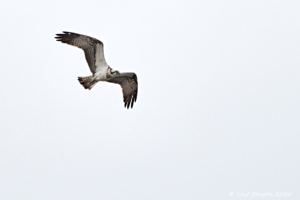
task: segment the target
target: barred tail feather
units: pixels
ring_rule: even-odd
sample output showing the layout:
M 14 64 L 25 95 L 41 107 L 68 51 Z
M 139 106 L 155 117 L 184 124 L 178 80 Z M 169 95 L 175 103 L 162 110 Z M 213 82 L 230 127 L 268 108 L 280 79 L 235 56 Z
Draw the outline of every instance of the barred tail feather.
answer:
M 93 76 L 89 76 L 87 77 L 78 77 L 78 79 L 80 83 L 81 84 L 82 84 L 85 89 L 87 89 L 91 90 L 93 87 L 98 82 L 93 80 Z

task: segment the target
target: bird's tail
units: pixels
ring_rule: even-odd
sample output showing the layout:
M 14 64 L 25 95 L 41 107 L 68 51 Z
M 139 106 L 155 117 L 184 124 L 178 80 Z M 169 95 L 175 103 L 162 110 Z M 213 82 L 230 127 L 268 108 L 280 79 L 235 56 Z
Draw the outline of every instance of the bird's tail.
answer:
M 85 89 L 87 89 L 91 90 L 95 84 L 98 82 L 92 79 L 95 77 L 91 76 L 86 76 L 88 77 L 78 77 L 78 79 L 80 83 L 81 84 L 82 84 Z

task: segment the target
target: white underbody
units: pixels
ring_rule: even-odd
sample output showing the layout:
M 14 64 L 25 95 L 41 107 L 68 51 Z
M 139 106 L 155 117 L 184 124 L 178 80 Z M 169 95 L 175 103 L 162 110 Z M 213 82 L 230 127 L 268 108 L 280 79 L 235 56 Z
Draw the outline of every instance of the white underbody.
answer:
M 112 77 L 112 73 L 113 73 L 117 70 L 114 70 L 111 68 L 109 66 L 106 62 L 104 58 L 103 49 L 101 45 L 99 44 L 97 44 L 96 48 L 97 48 L 95 56 L 96 56 L 95 61 L 96 59 L 95 66 L 96 66 L 95 73 L 92 75 L 94 76 L 93 81 L 106 81 Z
M 104 58 L 103 50 L 101 45 L 99 44 L 97 44 L 96 48 L 97 48 L 96 52 L 98 52 L 94 55 L 96 55 L 96 64 L 95 62 L 96 67 L 96 71 L 94 75 L 94 80 L 99 81 L 106 81 L 107 79 L 107 75 L 108 69 L 109 67 Z
M 97 70 L 95 74 L 94 75 L 94 80 L 99 81 L 106 81 L 107 79 L 107 73 L 109 66 L 107 65 L 105 66 L 97 67 Z

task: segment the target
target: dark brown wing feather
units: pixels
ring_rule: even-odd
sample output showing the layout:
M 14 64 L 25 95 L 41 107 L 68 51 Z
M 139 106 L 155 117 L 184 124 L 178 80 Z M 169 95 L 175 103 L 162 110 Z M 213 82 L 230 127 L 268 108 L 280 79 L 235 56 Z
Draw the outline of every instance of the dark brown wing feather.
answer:
M 56 40 L 79 48 L 83 49 L 88 64 L 92 73 L 95 73 L 96 69 L 96 53 L 100 54 L 101 55 L 97 55 L 100 57 L 104 60 L 103 46 L 102 42 L 94 38 L 87 36 L 75 33 L 69 32 L 64 31 L 63 34 L 55 34 L 57 35 Z M 96 52 L 97 50 L 97 44 L 100 45 L 100 51 Z
M 115 77 L 108 80 L 108 82 L 119 84 L 122 88 L 124 103 L 124 105 L 126 108 L 133 107 L 134 102 L 136 102 L 138 90 L 138 84 L 137 77 L 135 73 L 121 73 L 121 74 Z

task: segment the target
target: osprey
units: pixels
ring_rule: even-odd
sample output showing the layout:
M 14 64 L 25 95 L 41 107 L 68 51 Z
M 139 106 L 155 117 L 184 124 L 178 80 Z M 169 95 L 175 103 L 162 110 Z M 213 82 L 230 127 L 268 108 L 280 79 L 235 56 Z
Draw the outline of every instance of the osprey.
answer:
M 135 73 L 121 73 L 118 71 L 111 68 L 106 62 L 104 56 L 103 47 L 103 43 L 99 40 L 88 36 L 70 32 L 65 32 L 64 30 L 63 34 L 57 34 L 56 40 L 82 49 L 83 50 L 92 75 L 85 77 L 78 77 L 80 84 L 82 84 L 85 89 L 91 90 L 96 83 L 100 81 L 106 81 L 112 83 L 118 84 L 122 87 L 123 97 L 125 105 L 125 108 L 133 107 L 133 105 L 137 98 L 138 84 L 137 77 Z

